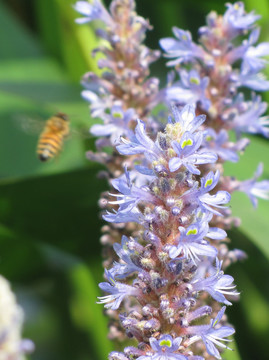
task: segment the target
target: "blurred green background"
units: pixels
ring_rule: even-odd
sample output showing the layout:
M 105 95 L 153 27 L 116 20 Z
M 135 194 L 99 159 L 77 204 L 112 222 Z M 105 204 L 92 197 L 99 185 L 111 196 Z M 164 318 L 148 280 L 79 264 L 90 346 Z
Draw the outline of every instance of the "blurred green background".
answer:
M 0 0 L 0 227 L 0 271 L 11 283 L 26 314 L 24 336 L 32 339 L 36 345 L 36 350 L 31 356 L 32 360 L 55 359 L 98 360 L 105 359 L 114 346 L 106 339 L 107 325 L 101 305 L 96 305 L 96 296 L 100 295 L 97 285 L 102 279 L 102 272 L 99 240 L 101 221 L 98 216 L 97 202 L 100 192 L 106 189 L 106 183 L 95 178 L 100 167 L 86 160 L 85 151 L 94 148 L 94 139 L 74 136 L 66 142 L 64 152 L 56 159 L 48 163 L 40 163 L 36 158 L 35 152 L 38 135 L 25 132 L 22 125 L 29 119 L 46 119 L 59 110 L 70 115 L 73 129 L 81 133 L 93 124 L 87 104 L 80 97 L 80 77 L 88 70 L 98 71 L 95 62 L 89 54 L 97 44 L 94 32 L 89 26 L 79 26 L 74 23 L 76 14 L 71 5 L 75 2 L 67 0 Z M 242 217 L 242 226 L 230 234 L 232 241 L 231 248 L 241 248 L 249 254 L 249 260 L 230 266 L 229 271 L 234 277 L 241 295 L 241 301 L 228 309 L 230 319 L 237 329 L 233 346 L 237 351 L 224 353 L 224 359 L 268 359 L 269 311 L 268 305 L 269 281 L 268 261 L 269 253 L 268 230 L 269 203 L 260 200 L 258 210 L 253 210 L 249 201 L 245 196 L 236 194 L 232 202 L 233 215 Z M 196 38 L 197 28 L 205 23 L 204 17 L 212 8 L 223 14 L 225 1 L 205 1 L 201 2 L 176 0 L 138 0 L 137 8 L 139 14 L 149 19 L 154 28 L 148 35 L 146 42 L 151 48 L 158 48 L 158 38 L 171 35 L 171 26 L 190 29 Z M 229 164 L 226 168 L 228 174 L 244 179 L 251 177 L 259 161 L 263 161 L 265 165 L 264 177 L 269 179 L 269 141 L 260 137 L 252 137 L 252 143 L 238 164 Z M 267 0 L 253 1 L 246 1 L 247 10 L 255 10 L 264 16 L 260 22 L 262 28 L 262 41 L 269 40 L 269 4 Z M 166 71 L 164 59 L 152 66 L 152 74 L 161 77 L 164 84 Z

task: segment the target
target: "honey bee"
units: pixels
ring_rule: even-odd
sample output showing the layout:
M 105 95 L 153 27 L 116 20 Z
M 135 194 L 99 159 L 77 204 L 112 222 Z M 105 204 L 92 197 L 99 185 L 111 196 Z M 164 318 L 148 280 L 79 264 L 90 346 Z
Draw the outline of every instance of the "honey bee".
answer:
M 37 147 L 37 154 L 39 159 L 43 162 L 47 161 L 55 157 L 61 150 L 63 145 L 64 139 L 68 136 L 70 132 L 69 123 L 69 119 L 67 115 L 63 113 L 59 112 L 47 120 L 44 129 L 40 135 Z

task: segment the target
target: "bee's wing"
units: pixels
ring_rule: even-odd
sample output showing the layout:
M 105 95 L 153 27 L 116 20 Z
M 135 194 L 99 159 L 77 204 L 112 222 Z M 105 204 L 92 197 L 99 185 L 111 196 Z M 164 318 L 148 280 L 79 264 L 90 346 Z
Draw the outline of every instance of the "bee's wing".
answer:
M 34 117 L 34 118 L 26 115 L 20 114 L 18 114 L 13 117 L 15 124 L 16 127 L 25 133 L 29 134 L 30 135 L 39 135 L 44 129 L 47 120 L 44 121 L 43 119 L 38 117 Z M 88 139 L 92 137 L 88 128 L 84 125 L 75 125 L 71 123 L 69 123 L 69 133 L 66 137 L 66 141 L 67 140 L 72 136 L 77 137 L 83 139 Z
M 41 133 L 44 128 L 46 122 L 43 120 L 36 118 L 32 118 L 25 115 L 18 115 L 14 116 L 14 122 L 16 127 L 22 131 L 30 135 L 37 135 Z
M 91 132 L 90 134 L 89 128 L 83 127 L 76 127 L 72 126 L 71 128 L 70 126 L 70 134 L 73 136 L 83 139 L 88 139 L 92 137 Z

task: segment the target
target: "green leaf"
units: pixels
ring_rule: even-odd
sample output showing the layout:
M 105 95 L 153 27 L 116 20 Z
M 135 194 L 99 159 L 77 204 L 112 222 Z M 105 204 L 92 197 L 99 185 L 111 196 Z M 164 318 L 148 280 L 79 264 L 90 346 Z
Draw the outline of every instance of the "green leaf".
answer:
M 94 32 L 93 26 L 76 24 L 75 19 L 80 15 L 73 9 L 74 1 L 72 0 L 48 0 L 45 2 L 41 0 L 37 0 L 35 3 L 37 16 L 39 21 L 42 37 L 44 41 L 51 53 L 56 55 L 62 62 L 72 78 L 78 83 L 85 72 L 90 70 L 96 72 L 100 71 L 97 66 L 97 59 L 94 59 L 91 55 L 92 50 L 98 46 L 98 42 Z M 48 23 L 47 19 L 52 16 L 52 20 Z
M 68 268 L 82 259 L 87 260 L 94 255 L 98 257 L 101 251 L 99 240 L 100 235 L 99 230 L 102 223 L 98 219 L 99 210 L 97 204 L 100 192 L 106 188 L 106 182 L 96 178 L 99 167 L 95 166 L 94 168 L 82 170 L 51 176 L 45 176 L 27 179 L 0 182 L 0 241 L 2 258 L 1 263 L 1 273 L 13 278 L 27 277 L 34 273 L 42 272 L 47 267 L 58 271 L 58 267 Z
M 241 299 L 241 304 L 244 309 L 246 316 L 248 327 L 252 329 L 252 332 L 255 332 L 257 337 L 262 336 L 269 333 L 269 324 L 268 320 L 269 318 L 269 314 L 268 299 L 264 297 L 262 293 L 258 290 L 256 284 L 250 280 L 246 273 L 240 272 L 241 287 L 247 290 L 242 294 Z M 255 306 L 252 305 L 255 304 Z
M 36 275 L 45 276 L 46 272 L 56 271 L 69 268 L 82 260 L 86 261 L 95 256 L 101 264 L 100 256 L 101 250 L 99 240 L 100 235 L 99 231 L 101 223 L 98 219 L 99 210 L 97 204 L 100 192 L 106 188 L 106 182 L 96 178 L 98 167 L 92 169 L 86 169 L 63 174 L 12 181 L 1 181 L 0 186 L 0 241 L 2 258 L 1 259 L 1 273 L 10 279 L 29 279 Z
M 261 17 L 262 17 L 260 21 L 262 23 L 262 27 L 265 23 L 269 16 L 269 5 L 267 0 L 261 0 L 257 1 L 253 0 L 246 0 L 244 1 L 246 10 L 247 11 L 249 12 L 255 10 L 256 13 L 261 15 Z
M 247 260 L 234 263 L 227 270 L 234 278 L 237 286 L 237 290 L 241 293 L 239 302 L 234 302 L 232 307 L 228 307 L 227 312 L 229 320 L 236 330 L 235 337 L 240 353 L 243 359 L 250 358 L 256 358 L 263 359 L 263 355 L 265 351 L 268 328 L 268 310 L 267 300 L 269 296 L 269 288 L 266 280 L 269 276 L 268 260 L 265 255 L 255 244 L 251 239 L 247 237 L 238 229 L 229 230 L 229 237 L 232 241 L 229 247 L 232 248 L 242 249 L 248 256 Z
M 78 326 L 88 332 L 90 342 L 97 354 L 99 359 L 103 359 L 107 358 L 109 352 L 112 351 L 112 344 L 107 338 L 107 320 L 103 313 L 103 306 L 99 304 L 96 304 L 97 296 L 100 296 L 100 292 L 98 291 L 96 282 L 91 273 L 85 265 L 80 265 L 75 267 L 70 272 L 69 278 L 72 286 L 72 298 L 70 304 L 70 309 L 73 319 Z
M 26 235 L 31 239 L 54 245 L 58 245 L 74 254 L 90 254 L 95 248 L 97 243 L 99 249 L 99 233 L 100 223 L 98 220 L 98 209 L 97 204 L 101 191 L 106 188 L 106 181 L 100 181 L 97 177 L 97 173 L 100 167 L 96 167 L 89 169 L 84 169 L 62 174 L 12 181 L 2 181 L 0 184 L 0 223 L 8 229 L 12 228 L 13 233 Z M 82 245 L 84 247 L 79 253 L 77 245 Z M 92 242 L 88 241 L 90 234 L 92 238 Z M 73 240 L 77 238 L 77 243 Z
M 0 2 L 0 41 L 1 45 L 0 54 L 0 58 L 3 60 L 7 60 L 15 58 L 19 58 L 40 57 L 43 53 L 42 49 L 33 37 L 29 33 L 24 26 L 23 26 L 17 21 L 15 19 L 4 5 L 3 2 Z
M 235 275 L 238 288 L 242 290 L 239 303 L 234 305 L 229 318 L 235 327 L 236 329 L 236 337 L 239 348 L 243 358 L 249 357 L 250 358 L 256 357 L 262 359 L 262 355 L 267 352 L 267 342 L 269 329 L 268 322 L 269 315 L 268 300 L 268 295 L 262 293 L 255 284 L 257 279 L 251 280 L 248 273 L 237 267 L 237 270 Z M 253 346 L 247 346 L 250 342 Z

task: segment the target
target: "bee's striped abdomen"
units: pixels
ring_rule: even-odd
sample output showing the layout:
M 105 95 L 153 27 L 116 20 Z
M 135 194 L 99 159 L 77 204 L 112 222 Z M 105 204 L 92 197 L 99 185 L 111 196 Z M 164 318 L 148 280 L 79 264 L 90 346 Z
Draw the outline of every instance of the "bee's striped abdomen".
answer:
M 46 132 L 42 134 L 41 135 L 38 143 L 37 152 L 38 156 L 41 161 L 46 161 L 54 157 L 58 154 L 62 147 L 63 141 L 63 137 L 58 134 L 51 133 L 47 132 Z
M 38 142 L 37 149 L 38 158 L 42 161 L 46 161 L 50 159 L 55 157 L 61 151 L 63 144 L 64 139 L 69 135 L 69 120 L 67 115 L 63 113 L 57 113 L 46 121 L 44 130 L 41 134 Z

